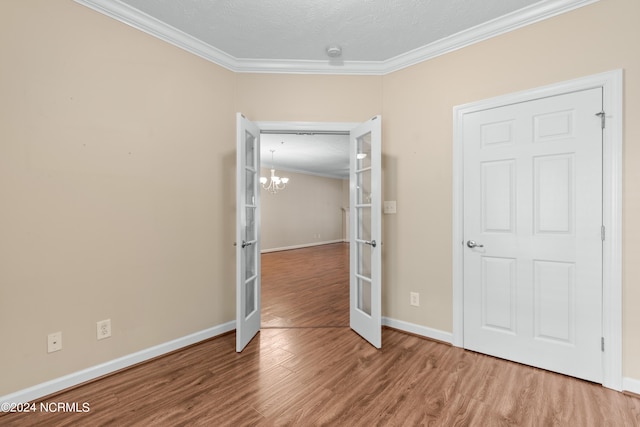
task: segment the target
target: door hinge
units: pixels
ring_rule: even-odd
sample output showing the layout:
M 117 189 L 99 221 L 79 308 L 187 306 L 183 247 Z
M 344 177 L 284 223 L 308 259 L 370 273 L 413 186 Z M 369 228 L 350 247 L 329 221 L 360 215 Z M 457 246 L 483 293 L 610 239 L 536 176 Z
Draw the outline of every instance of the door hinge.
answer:
M 595 115 L 600 117 L 601 121 L 601 128 L 604 129 L 605 127 L 605 123 L 606 119 L 605 112 L 603 111 L 600 112 L 595 114 Z
M 604 337 L 601 337 L 601 351 L 604 352 L 605 350 L 605 341 Z
M 606 236 L 605 226 L 603 224 L 601 227 L 601 240 L 604 241 Z

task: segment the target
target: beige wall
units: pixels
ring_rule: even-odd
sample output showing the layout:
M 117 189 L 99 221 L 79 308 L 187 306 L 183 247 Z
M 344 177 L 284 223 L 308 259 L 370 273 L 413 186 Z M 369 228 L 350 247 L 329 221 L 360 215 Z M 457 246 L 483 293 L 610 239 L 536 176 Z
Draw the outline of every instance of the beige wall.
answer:
M 234 74 L 69 0 L 4 0 L 0 2 L 0 292 L 0 396 L 211 327 L 234 319 L 234 232 L 234 213 L 235 139 Z M 63 350 L 46 354 L 46 334 L 57 331 L 63 332 Z M 97 342 L 96 321 L 112 318 L 113 337 Z
M 271 194 L 265 190 L 261 190 L 261 238 L 262 250 L 281 249 L 292 247 L 316 244 L 329 241 L 342 240 L 343 236 L 342 205 L 343 180 L 277 170 L 279 176 L 285 176 L 291 178 L 286 189 L 275 194 Z M 270 170 L 262 168 L 262 176 L 270 177 Z
M 382 76 L 297 75 L 281 74 L 248 74 L 240 73 L 238 79 L 237 107 L 252 121 L 300 121 L 323 122 L 364 122 L 382 111 Z
M 385 199 L 398 199 L 398 215 L 386 216 L 385 242 L 395 247 L 384 267 L 385 302 L 383 315 L 446 331 L 452 331 L 452 110 L 454 106 L 508 93 L 620 68 L 624 69 L 624 204 L 623 291 L 624 295 L 623 332 L 624 376 L 639 379 L 640 372 L 640 312 L 634 308 L 640 301 L 640 250 L 634 243 L 640 239 L 640 170 L 636 166 L 640 160 L 640 53 L 640 3 L 636 0 L 602 0 L 595 4 L 437 58 L 384 77 L 383 122 L 383 149 L 385 158 L 396 173 L 385 176 L 386 190 Z M 409 291 L 421 292 L 421 308 L 417 309 L 409 306 Z
M 443 331 L 452 331 L 451 243 L 452 109 L 455 105 L 618 68 L 625 69 L 624 186 L 624 376 L 640 379 L 640 313 L 634 309 L 640 299 L 640 250 L 634 244 L 640 237 L 640 171 L 635 166 L 640 160 L 640 56 L 638 52 L 640 4 L 637 0 L 602 0 L 595 4 L 382 77 L 245 74 L 232 73 L 67 0 L 0 1 L 0 306 L 0 335 L 4 340 L 0 366 L 8 367 L 0 380 L 0 395 L 11 392 L 234 319 L 233 263 L 234 183 L 234 111 L 241 111 L 252 120 L 358 122 L 383 113 L 383 199 L 398 201 L 398 214 L 384 216 L 383 272 L 383 315 Z M 95 321 L 112 318 L 114 337 L 100 342 L 95 341 Z M 46 333 L 63 330 L 64 350 L 46 355 Z M 409 307 L 409 291 L 421 292 L 421 308 Z

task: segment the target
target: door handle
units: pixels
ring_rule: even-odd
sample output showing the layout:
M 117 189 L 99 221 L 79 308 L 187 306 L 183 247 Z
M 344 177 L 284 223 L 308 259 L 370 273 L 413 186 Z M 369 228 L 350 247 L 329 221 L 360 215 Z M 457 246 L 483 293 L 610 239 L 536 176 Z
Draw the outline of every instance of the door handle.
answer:
M 474 240 L 470 240 L 468 241 L 467 242 L 467 246 L 470 248 L 474 248 L 479 247 L 477 248 L 482 248 L 485 246 L 481 244 L 477 244 Z
M 373 241 L 366 241 L 364 242 L 365 244 L 370 245 L 375 248 L 377 244 L 375 240 L 371 240 Z
M 248 246 L 254 245 L 252 244 L 255 242 L 247 242 L 243 240 L 241 247 L 244 248 Z

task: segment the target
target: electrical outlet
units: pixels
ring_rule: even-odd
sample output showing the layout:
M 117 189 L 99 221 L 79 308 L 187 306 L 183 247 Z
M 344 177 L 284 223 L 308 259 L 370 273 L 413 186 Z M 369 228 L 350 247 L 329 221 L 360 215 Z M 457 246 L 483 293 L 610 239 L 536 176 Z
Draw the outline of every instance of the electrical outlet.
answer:
M 62 349 L 62 332 L 56 332 L 48 335 L 47 346 L 47 352 L 50 353 L 58 351 Z
M 97 339 L 99 340 L 111 337 L 111 322 L 110 318 L 105 320 L 99 321 L 97 323 Z
M 419 306 L 419 293 L 415 292 L 410 292 L 410 305 L 415 306 Z

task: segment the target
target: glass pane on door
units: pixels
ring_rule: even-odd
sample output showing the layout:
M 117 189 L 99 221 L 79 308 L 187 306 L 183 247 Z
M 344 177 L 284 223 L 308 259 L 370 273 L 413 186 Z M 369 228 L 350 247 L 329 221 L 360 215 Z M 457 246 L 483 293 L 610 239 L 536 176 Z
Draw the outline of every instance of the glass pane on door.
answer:
M 371 204 L 371 196 L 372 192 L 371 187 L 371 169 L 364 169 L 364 170 L 357 172 L 357 204 Z
M 371 263 L 372 249 L 371 245 L 363 243 L 357 243 L 358 258 L 357 269 L 356 273 L 360 276 L 370 279 L 371 277 Z
M 256 277 L 258 266 L 257 240 L 256 205 L 257 171 L 254 166 L 256 162 L 255 155 L 255 139 L 251 134 L 247 134 L 247 139 L 245 179 L 245 200 L 246 204 L 245 211 L 245 227 L 244 232 L 245 238 L 244 242 L 245 269 L 244 273 L 245 283 L 245 315 L 247 319 L 255 312 L 257 305 L 257 292 L 256 288 L 258 278 Z
M 257 264 L 256 261 L 255 244 L 247 245 L 244 249 L 246 262 L 245 269 L 245 278 L 248 279 L 253 277 L 256 273 L 256 268 Z
M 246 298 L 245 299 L 245 314 L 246 312 L 245 318 L 251 316 L 256 309 L 256 278 L 254 277 L 245 283 Z
M 245 239 L 247 242 L 256 240 L 257 236 L 257 232 L 255 216 L 256 207 L 246 207 L 246 219 L 245 234 L 246 238 Z
M 245 164 L 247 167 L 254 168 L 254 170 L 256 166 L 255 161 L 256 157 L 255 154 L 256 137 L 249 132 L 245 132 Z
M 248 205 L 255 205 L 255 199 L 256 177 L 256 172 L 248 169 L 245 172 L 245 203 Z
M 371 211 L 370 207 L 357 207 L 356 211 L 357 219 L 356 238 L 367 241 L 371 241 Z
M 356 169 L 362 169 L 371 167 L 371 134 L 370 132 L 360 136 L 357 140 L 356 165 Z
M 357 309 L 371 316 L 372 298 L 372 290 L 371 283 L 372 237 L 371 228 L 372 224 L 371 211 L 372 196 L 371 145 L 371 133 L 367 133 L 357 138 L 356 157 L 356 237 L 357 241 L 356 246 L 357 259 L 356 268 L 357 281 L 356 292 Z
M 357 308 L 368 315 L 371 315 L 371 282 L 362 278 L 358 278 L 357 293 Z

